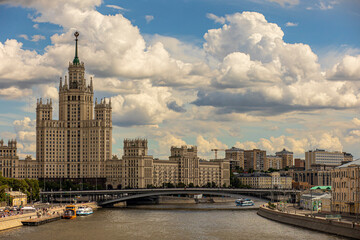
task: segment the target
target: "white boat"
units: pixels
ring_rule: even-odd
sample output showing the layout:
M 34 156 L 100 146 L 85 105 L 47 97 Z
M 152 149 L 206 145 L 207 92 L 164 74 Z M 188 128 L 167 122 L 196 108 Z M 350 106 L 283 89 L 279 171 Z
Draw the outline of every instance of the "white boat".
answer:
M 253 206 L 254 204 L 254 202 L 250 199 L 239 199 L 235 201 L 237 206 Z
M 93 213 L 93 209 L 91 207 L 85 206 L 81 206 L 79 207 L 78 207 L 76 211 L 76 215 L 82 216 L 85 215 L 89 215 Z

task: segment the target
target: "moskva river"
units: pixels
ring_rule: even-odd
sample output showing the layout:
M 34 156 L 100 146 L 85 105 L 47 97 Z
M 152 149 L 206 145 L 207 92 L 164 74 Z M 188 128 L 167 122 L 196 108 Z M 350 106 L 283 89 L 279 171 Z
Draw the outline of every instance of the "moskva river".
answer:
M 204 239 L 208 240 L 215 239 L 272 239 L 276 240 L 283 239 L 289 240 L 296 239 L 313 240 L 344 239 L 340 237 L 295 227 L 275 222 L 258 216 L 255 211 L 251 210 L 247 211 L 215 211 L 179 210 L 112 209 L 100 209 L 90 216 L 78 217 L 73 220 L 61 220 L 36 227 L 24 227 L 0 232 L 0 239 L 13 240 L 115 240 L 119 239 L 144 240 L 149 239 L 153 240 L 164 239 L 174 240 L 195 239 Z M 207 207 L 203 204 L 201 208 Z

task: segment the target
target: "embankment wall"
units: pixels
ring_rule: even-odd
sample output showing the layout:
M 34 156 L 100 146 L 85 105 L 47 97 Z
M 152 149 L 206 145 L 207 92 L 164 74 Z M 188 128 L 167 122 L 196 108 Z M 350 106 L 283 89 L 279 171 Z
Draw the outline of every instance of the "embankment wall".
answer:
M 343 221 L 333 220 L 326 220 L 325 218 L 315 217 L 317 218 L 295 214 L 284 213 L 277 210 L 273 210 L 266 207 L 260 207 L 258 211 L 258 215 L 276 221 L 301 227 L 319 231 L 357 239 L 360 239 L 360 225 L 358 224 Z

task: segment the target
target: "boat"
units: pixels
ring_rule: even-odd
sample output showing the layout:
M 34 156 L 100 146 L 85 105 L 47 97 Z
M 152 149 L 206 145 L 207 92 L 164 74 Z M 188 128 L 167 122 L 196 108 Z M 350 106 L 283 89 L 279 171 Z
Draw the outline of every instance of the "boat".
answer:
M 237 206 L 254 206 L 254 202 L 250 199 L 237 199 L 235 202 Z
M 80 206 L 76 211 L 76 215 L 80 216 L 89 215 L 93 213 L 93 209 L 91 207 L 85 206 Z
M 64 215 L 63 213 L 63 218 L 68 219 L 72 219 L 76 218 L 76 206 L 74 205 L 67 205 L 65 208 Z

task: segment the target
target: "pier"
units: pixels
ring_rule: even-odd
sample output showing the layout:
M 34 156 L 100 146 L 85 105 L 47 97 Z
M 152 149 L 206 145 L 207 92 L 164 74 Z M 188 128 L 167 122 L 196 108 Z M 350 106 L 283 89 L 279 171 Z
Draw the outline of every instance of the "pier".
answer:
M 36 226 L 51 222 L 56 221 L 61 219 L 61 215 L 59 214 L 55 215 L 57 216 L 52 216 L 40 218 L 35 218 L 26 220 L 20 222 L 25 226 Z

